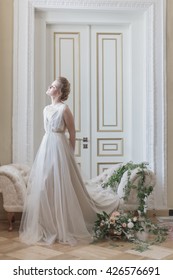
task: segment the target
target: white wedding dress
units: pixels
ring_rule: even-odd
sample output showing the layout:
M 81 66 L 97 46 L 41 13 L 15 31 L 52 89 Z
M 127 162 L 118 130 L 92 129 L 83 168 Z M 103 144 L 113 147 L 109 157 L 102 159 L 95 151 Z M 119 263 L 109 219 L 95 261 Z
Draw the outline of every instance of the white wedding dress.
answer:
M 92 240 L 94 222 L 97 217 L 96 213 L 100 213 L 103 211 L 110 213 L 120 207 L 121 199 L 115 194 L 102 188 L 93 182 L 90 184 L 85 184 L 82 178 L 73 154 L 65 134 L 66 129 L 63 114 L 64 109 L 67 105 L 61 103 L 56 105 L 49 105 L 44 108 L 44 123 L 45 133 L 31 170 L 24 207 L 19 233 L 20 240 L 28 244 L 33 244 L 40 242 L 50 244 L 56 241 L 73 245 L 78 241 L 86 242 L 91 242 Z

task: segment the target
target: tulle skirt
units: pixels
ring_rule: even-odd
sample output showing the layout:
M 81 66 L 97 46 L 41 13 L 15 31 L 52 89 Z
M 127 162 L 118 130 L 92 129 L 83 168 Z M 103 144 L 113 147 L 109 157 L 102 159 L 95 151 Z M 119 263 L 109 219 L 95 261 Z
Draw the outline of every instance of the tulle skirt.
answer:
M 82 178 L 73 154 L 70 148 L 66 137 L 64 133 L 51 133 L 45 133 L 31 170 L 24 207 L 19 233 L 20 240 L 28 244 L 34 244 L 38 242 L 49 244 L 56 242 L 56 241 L 73 245 L 77 242 L 92 242 L 93 230 L 94 223 L 97 217 L 97 213 L 105 212 L 110 213 L 119 207 L 120 201 L 119 197 L 113 193 L 106 191 L 96 184 L 92 183 L 85 184 Z

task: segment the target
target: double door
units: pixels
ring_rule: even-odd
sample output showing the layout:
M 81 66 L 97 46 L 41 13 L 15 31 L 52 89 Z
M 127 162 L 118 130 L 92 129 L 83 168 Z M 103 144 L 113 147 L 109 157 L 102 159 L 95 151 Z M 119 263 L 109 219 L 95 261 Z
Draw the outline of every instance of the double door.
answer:
M 47 25 L 46 34 L 46 83 L 49 84 L 59 76 L 64 76 L 70 81 L 71 87 L 71 92 L 67 102 L 74 116 L 76 129 L 76 148 L 75 153 L 76 159 L 83 173 L 86 178 L 93 178 L 114 164 L 131 159 L 131 151 L 130 147 L 131 139 L 131 103 L 129 87 L 129 77 L 128 73 L 129 65 L 129 50 L 128 46 L 129 42 L 128 31 L 123 27 L 110 26 L 78 25 Z

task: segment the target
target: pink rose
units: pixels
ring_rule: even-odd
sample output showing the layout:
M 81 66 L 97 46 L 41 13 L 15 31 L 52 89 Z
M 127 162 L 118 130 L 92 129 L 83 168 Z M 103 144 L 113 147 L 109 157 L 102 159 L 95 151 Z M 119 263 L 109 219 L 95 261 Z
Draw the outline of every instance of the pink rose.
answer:
M 124 228 L 128 225 L 125 223 L 123 223 L 122 226 Z

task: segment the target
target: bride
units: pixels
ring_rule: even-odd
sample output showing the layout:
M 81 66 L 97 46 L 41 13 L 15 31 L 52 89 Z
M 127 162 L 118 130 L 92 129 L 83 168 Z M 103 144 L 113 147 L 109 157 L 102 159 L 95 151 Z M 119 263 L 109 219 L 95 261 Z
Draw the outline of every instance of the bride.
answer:
M 52 103 L 44 108 L 43 114 L 44 116 L 44 124 L 45 134 L 43 138 L 31 170 L 20 228 L 19 233 L 20 240 L 28 244 L 33 244 L 39 242 L 50 244 L 56 241 L 72 245 L 78 241 L 87 242 L 92 242 L 92 229 L 98 213 L 104 212 L 110 213 L 119 208 L 123 202 L 118 195 L 98 187 L 94 182 L 87 184 L 84 183 L 74 157 L 75 143 L 75 128 L 73 116 L 69 108 L 64 102 L 68 98 L 70 91 L 70 84 L 67 79 L 63 77 L 58 77 L 51 85 L 46 92 L 51 98 Z M 66 128 L 69 133 L 69 142 L 65 135 Z

